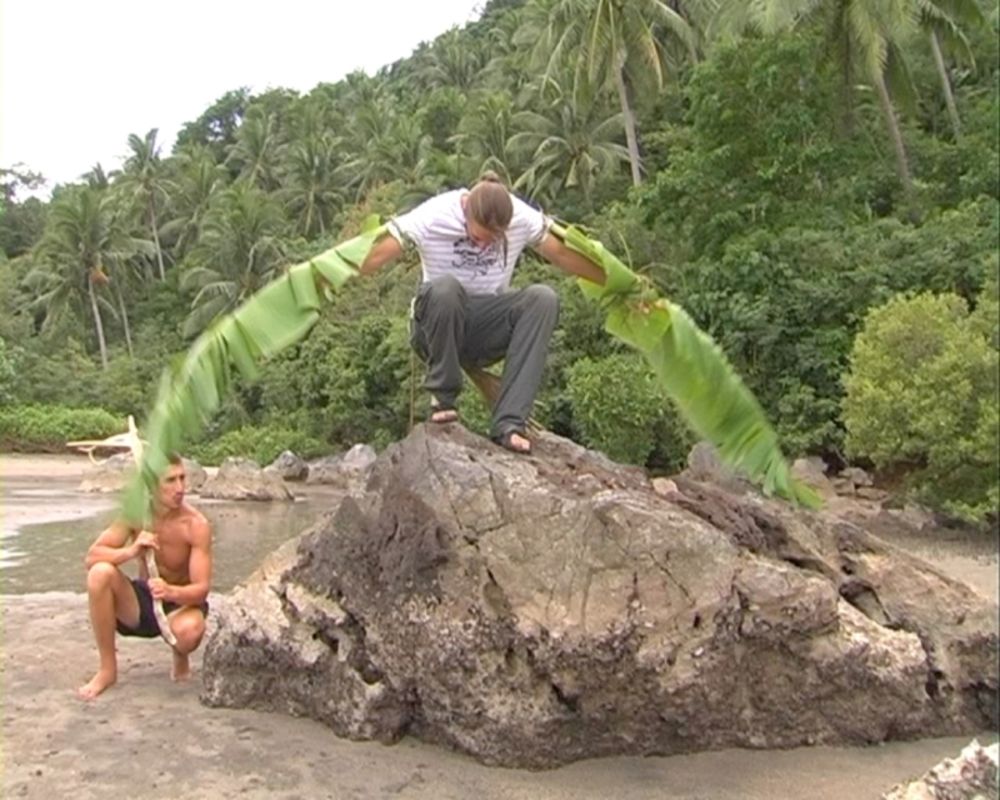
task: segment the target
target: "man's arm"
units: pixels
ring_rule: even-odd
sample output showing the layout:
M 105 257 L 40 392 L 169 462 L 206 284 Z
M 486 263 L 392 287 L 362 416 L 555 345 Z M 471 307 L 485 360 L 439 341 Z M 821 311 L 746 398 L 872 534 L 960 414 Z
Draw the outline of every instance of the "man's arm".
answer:
M 188 572 L 189 584 L 181 586 L 169 584 L 161 579 L 150 579 L 149 584 L 150 592 L 154 598 L 186 606 L 199 606 L 206 598 L 210 589 L 212 570 L 212 552 L 211 529 L 209 523 L 199 514 L 192 522 L 190 531 L 191 541 L 191 549 L 189 557 Z
M 158 543 L 154 534 L 146 531 L 141 532 L 130 544 L 131 530 L 123 521 L 116 521 L 98 536 L 88 550 L 85 559 L 85 566 L 89 569 L 97 563 L 104 562 L 118 566 L 137 557 L 145 545 L 158 549 Z
M 604 272 L 601 268 L 579 253 L 567 247 L 564 243 L 551 233 L 546 233 L 543 239 L 534 249 L 544 258 L 558 268 L 569 274 L 579 277 L 600 285 L 604 285 L 606 277 Z
M 389 262 L 399 257 L 403 251 L 402 247 L 395 237 L 389 233 L 380 238 L 375 244 L 359 270 L 362 275 L 370 275 Z

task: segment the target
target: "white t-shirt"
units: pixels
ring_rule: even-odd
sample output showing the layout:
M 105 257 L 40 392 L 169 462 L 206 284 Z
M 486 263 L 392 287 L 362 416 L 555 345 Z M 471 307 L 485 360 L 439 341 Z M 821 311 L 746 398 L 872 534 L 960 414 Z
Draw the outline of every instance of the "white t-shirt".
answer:
M 550 224 L 543 214 L 512 194 L 513 215 L 506 233 L 506 261 L 504 261 L 504 242 L 502 238 L 485 248 L 478 247 L 468 236 L 461 199 L 469 190 L 460 189 L 447 192 L 429 199 L 409 212 L 391 220 L 388 225 L 389 232 L 402 244 L 408 241 L 416 245 L 421 257 L 424 283 L 448 275 L 456 277 L 468 292 L 474 294 L 497 293 L 508 288 L 517 259 L 525 247 L 540 244 Z

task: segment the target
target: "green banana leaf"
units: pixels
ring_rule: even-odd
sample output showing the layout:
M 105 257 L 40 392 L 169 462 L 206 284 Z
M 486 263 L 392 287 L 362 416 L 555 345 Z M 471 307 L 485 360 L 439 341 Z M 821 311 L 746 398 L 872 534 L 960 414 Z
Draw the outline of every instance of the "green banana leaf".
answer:
M 602 245 L 575 228 L 556 225 L 550 230 L 568 246 L 600 266 L 607 276 L 605 286 L 579 280 L 583 292 L 604 306 L 607 330 L 641 352 L 691 428 L 717 447 L 723 460 L 761 484 L 767 494 L 775 493 L 813 508 L 820 504 L 814 493 L 792 479 L 774 433 L 757 401 L 738 377 L 717 345 L 677 306 L 663 299 Z M 243 376 L 254 377 L 259 362 L 304 338 L 318 319 L 322 296 L 355 276 L 385 227 L 370 220 L 360 235 L 290 269 L 235 310 L 212 324 L 193 344 L 185 357 L 165 370 L 145 431 L 146 443 L 141 464 L 123 494 L 123 516 L 133 525 L 142 525 L 158 482 L 168 465 L 169 454 L 180 449 L 185 436 L 196 436 L 228 390 L 234 369 Z
M 723 461 L 761 485 L 766 494 L 775 494 L 812 508 L 820 507 L 820 499 L 811 489 L 791 477 L 788 465 L 779 447 L 777 436 L 756 399 L 733 369 L 720 348 L 709 336 L 700 330 L 682 308 L 660 297 L 650 284 L 643 281 L 600 243 L 571 226 L 553 225 L 550 230 L 569 248 L 583 255 L 603 269 L 607 277 L 604 287 L 582 279 L 577 282 L 586 295 L 605 308 L 607 331 L 641 352 L 686 422 L 699 436 L 715 445 Z
M 386 231 L 385 226 L 368 223 L 365 232 L 305 262 L 288 268 L 283 275 L 259 291 L 234 311 L 216 321 L 197 338 L 184 358 L 164 370 L 156 400 L 146 425 L 143 457 L 135 476 L 126 487 L 122 499 L 123 515 L 132 525 L 141 526 L 148 513 L 152 495 L 167 467 L 170 453 L 177 451 L 186 436 L 194 437 L 217 408 L 229 388 L 233 370 L 246 377 L 256 376 L 260 361 L 303 339 L 318 320 L 323 291 L 338 289 L 358 271 L 376 241 Z

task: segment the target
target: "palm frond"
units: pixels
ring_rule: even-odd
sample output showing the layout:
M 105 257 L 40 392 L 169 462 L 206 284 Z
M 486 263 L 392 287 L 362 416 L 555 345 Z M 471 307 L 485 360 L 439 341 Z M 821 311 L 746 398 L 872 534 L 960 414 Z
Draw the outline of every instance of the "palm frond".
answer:
M 319 318 L 321 290 L 338 289 L 357 272 L 378 237 L 385 232 L 385 227 L 375 222 L 362 234 L 288 270 L 233 311 L 215 322 L 197 338 L 183 360 L 164 371 L 155 403 L 146 424 L 143 459 L 122 497 L 124 518 L 134 525 L 141 525 L 148 511 L 150 500 L 172 452 L 177 452 L 185 436 L 195 435 L 218 406 L 230 384 L 234 370 L 247 377 L 255 376 L 260 360 L 281 351 L 304 337 Z
M 604 287 L 581 280 L 581 289 L 605 308 L 607 331 L 639 350 L 651 365 L 660 383 L 690 427 L 699 435 L 715 445 L 724 461 L 759 483 L 767 494 L 776 494 L 810 507 L 819 506 L 819 499 L 811 490 L 793 479 L 774 432 L 757 401 L 736 373 L 717 344 L 695 324 L 682 308 L 660 297 L 599 242 L 589 238 L 576 228 L 554 225 L 550 230 L 569 247 L 601 266 L 607 276 Z

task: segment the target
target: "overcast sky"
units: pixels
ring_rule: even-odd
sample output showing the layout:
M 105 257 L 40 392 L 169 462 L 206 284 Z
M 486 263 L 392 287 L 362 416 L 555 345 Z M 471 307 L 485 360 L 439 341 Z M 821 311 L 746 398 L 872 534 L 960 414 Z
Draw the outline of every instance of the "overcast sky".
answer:
M 247 85 L 254 93 L 279 86 L 306 92 L 320 82 L 334 82 L 357 68 L 370 73 L 410 54 L 419 43 L 479 17 L 484 0 L 172 0 L 164 4 L 137 0 L 0 0 L 0 168 L 20 162 L 55 183 L 73 181 L 99 161 L 108 170 L 119 167 L 131 132 L 141 135 L 157 127 L 166 156 L 181 125 L 196 118 L 226 92 Z

